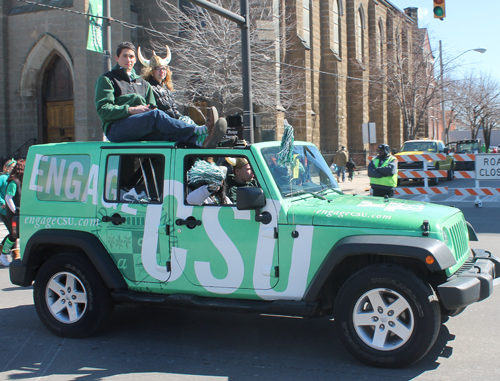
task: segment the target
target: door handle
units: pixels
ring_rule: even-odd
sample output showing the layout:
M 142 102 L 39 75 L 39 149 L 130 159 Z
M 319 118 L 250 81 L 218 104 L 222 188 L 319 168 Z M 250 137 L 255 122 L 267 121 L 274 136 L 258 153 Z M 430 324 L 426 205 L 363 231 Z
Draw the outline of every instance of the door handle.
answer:
M 180 218 L 175 221 L 176 225 L 185 225 L 187 228 L 192 229 L 203 224 L 201 220 L 198 220 L 192 216 L 191 216 L 185 219 L 180 219 Z
M 119 225 L 127 221 L 125 217 L 121 217 L 121 215 L 117 213 L 116 213 L 111 216 L 103 216 L 102 221 L 105 222 L 111 222 L 115 225 Z

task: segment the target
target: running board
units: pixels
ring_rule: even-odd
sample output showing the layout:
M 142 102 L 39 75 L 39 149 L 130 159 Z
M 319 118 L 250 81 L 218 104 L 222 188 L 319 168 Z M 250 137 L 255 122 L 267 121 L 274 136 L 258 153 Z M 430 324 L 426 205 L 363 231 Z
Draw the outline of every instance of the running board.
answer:
M 208 298 L 191 295 L 181 294 L 167 295 L 143 293 L 131 291 L 117 291 L 112 293 L 114 300 L 118 303 L 137 303 L 154 304 L 170 306 L 189 307 L 212 309 L 225 309 L 238 312 L 253 313 L 261 313 L 282 315 L 301 316 L 305 317 L 312 316 L 318 307 L 317 303 L 313 304 L 309 304 L 302 301 L 273 301 L 245 300 L 221 298 Z

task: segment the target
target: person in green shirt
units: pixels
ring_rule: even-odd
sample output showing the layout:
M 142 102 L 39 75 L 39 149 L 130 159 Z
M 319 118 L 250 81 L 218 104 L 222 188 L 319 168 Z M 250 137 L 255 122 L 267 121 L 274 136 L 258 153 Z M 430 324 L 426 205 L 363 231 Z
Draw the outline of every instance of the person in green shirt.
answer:
M 21 159 L 17 161 L 17 162 L 11 172 L 7 181 L 6 193 L 5 198 L 7 226 L 12 227 L 12 218 L 19 213 L 21 194 L 21 186 L 23 178 L 25 166 L 25 160 Z M 8 260 L 8 254 L 16 241 L 12 235 L 11 229 L 9 229 L 9 234 L 6 238 L 0 257 L 0 263 L 5 266 L 9 266 L 11 264 Z M 18 259 L 18 254 L 13 254 L 13 259 Z
M 7 189 L 7 181 L 10 175 L 10 173 L 14 167 L 16 163 L 15 159 L 10 159 L 5 162 L 3 168 L 3 172 L 0 176 L 0 218 L 9 232 L 10 235 L 11 231 L 11 227 L 7 220 L 6 211 L 5 197 Z M 8 265 L 8 259 L 0 257 L 0 263 L 4 265 Z M 6 240 L 8 236 L 5 236 L 0 245 L 0 251 L 2 250 Z
M 131 42 L 123 42 L 118 45 L 115 59 L 117 64 L 113 69 L 98 78 L 95 88 L 95 103 L 97 113 L 102 122 L 103 132 L 110 141 L 115 142 L 138 141 L 167 141 L 178 142 L 200 146 L 206 148 L 214 148 L 220 141 L 226 132 L 227 123 L 224 118 L 219 118 L 216 108 L 212 107 L 205 125 L 201 126 L 192 125 L 178 119 L 173 118 L 163 111 L 159 110 L 150 84 L 135 73 L 134 66 L 136 59 L 136 48 Z

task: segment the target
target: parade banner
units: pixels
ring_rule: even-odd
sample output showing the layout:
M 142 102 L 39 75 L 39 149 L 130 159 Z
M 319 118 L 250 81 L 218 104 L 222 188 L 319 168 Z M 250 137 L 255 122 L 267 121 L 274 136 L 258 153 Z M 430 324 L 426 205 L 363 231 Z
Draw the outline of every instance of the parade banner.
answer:
M 103 53 L 102 34 L 102 23 L 103 19 L 96 17 L 89 16 L 89 29 L 87 46 L 87 50 L 94 51 L 99 53 Z M 94 16 L 103 16 L 103 9 L 102 0 L 89 0 L 88 13 Z

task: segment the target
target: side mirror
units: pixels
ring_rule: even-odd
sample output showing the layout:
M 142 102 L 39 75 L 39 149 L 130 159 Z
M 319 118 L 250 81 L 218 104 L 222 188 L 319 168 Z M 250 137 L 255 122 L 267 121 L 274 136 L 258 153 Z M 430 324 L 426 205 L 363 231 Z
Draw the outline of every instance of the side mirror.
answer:
M 447 146 L 446 148 L 443 149 L 443 153 L 446 154 L 448 154 L 450 150 Z
M 255 187 L 238 187 L 237 190 L 237 210 L 253 210 L 257 209 L 262 208 L 266 205 L 266 200 L 263 192 L 261 188 Z
M 264 223 L 265 224 L 269 224 L 273 218 L 269 212 L 265 212 L 261 213 L 261 209 L 266 205 L 266 199 L 263 192 L 261 188 L 255 187 L 238 187 L 237 190 L 237 210 L 255 210 L 255 221 Z

